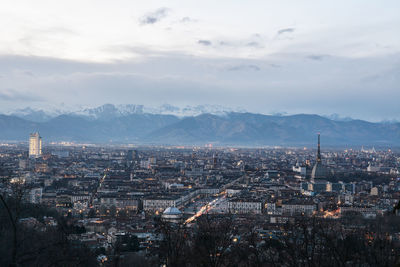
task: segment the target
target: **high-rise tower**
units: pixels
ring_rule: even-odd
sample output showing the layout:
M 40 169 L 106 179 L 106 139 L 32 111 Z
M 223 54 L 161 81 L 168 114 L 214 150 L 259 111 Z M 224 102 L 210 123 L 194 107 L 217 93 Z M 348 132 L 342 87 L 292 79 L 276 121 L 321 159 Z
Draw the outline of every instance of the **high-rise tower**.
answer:
M 311 177 L 312 181 L 314 181 L 314 179 L 321 179 L 326 178 L 327 174 L 327 170 L 326 169 L 322 164 L 320 149 L 320 135 L 318 132 L 318 146 L 317 153 L 316 162 L 312 170 Z
M 29 143 L 29 157 L 31 157 L 36 158 L 41 156 L 42 152 L 42 139 L 37 131 L 36 133 L 32 133 L 30 134 Z
M 320 146 L 320 133 L 318 133 L 318 145 L 317 160 L 316 158 L 317 162 L 321 162 Z

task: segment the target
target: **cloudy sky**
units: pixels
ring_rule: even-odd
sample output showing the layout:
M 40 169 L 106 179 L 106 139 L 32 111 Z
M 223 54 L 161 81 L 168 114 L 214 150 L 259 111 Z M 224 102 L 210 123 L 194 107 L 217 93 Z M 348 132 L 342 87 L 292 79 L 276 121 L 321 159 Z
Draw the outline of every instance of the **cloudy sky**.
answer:
M 141 104 L 155 106 L 167 103 L 180 106 L 206 104 L 219 105 L 263 113 L 300 113 L 335 114 L 374 121 L 400 119 L 400 2 L 396 0 L 375 1 L 363 0 L 308 1 L 304 0 L 281 1 L 231 0 L 174 1 L 90 0 L 34 0 L 3 1 L 0 12 L 0 112 L 9 112 L 14 109 L 30 106 L 36 108 L 75 108 L 81 106 L 97 106 L 105 103 L 122 104 Z

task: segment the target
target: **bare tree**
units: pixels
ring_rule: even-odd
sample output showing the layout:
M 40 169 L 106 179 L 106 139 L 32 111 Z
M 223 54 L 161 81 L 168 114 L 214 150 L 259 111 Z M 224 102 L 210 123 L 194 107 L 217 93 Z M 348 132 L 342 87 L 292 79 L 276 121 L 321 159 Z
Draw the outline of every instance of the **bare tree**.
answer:
M 211 216 L 207 214 L 207 215 L 200 217 L 197 221 L 197 226 L 198 228 L 194 235 L 193 246 L 191 247 L 195 262 L 200 266 L 210 266 L 217 267 L 222 266 L 226 263 L 229 252 L 229 249 L 232 243 L 232 230 L 233 216 L 227 216 L 222 217 L 216 216 Z
M 9 266 L 17 266 L 18 232 L 19 229 L 18 222 L 20 218 L 21 210 L 21 205 L 25 195 L 28 190 L 28 187 L 23 179 L 18 178 L 12 181 L 11 180 L 11 175 L 1 181 L 3 186 L 3 190 L 0 194 L 0 201 L 7 215 L 8 221 L 11 226 L 12 239 L 11 254 L 11 258 Z
M 47 208 L 29 203 L 26 200 L 27 193 L 31 187 L 21 179 L 12 179 L 8 178 L 1 181 L 2 190 L 0 192 L 0 215 L 6 219 L 1 221 L 0 226 L 2 238 L 2 256 L 0 265 L 7 266 L 96 266 L 97 263 L 92 253 L 86 248 L 79 244 L 72 246 L 68 239 L 69 232 L 62 220 L 58 220 L 58 227 L 47 227 L 39 221 L 46 214 L 57 214 L 56 212 Z M 36 217 L 37 225 L 24 225 L 19 220 L 24 216 L 32 216 Z M 3 245 L 7 244 L 12 244 L 8 247 Z
M 165 222 L 160 220 L 158 224 L 158 232 L 161 236 L 162 240 L 160 244 L 159 251 L 159 257 L 162 264 L 166 264 L 168 266 L 186 266 L 189 259 L 187 257 L 187 250 L 189 245 L 188 240 L 188 230 L 186 225 Z

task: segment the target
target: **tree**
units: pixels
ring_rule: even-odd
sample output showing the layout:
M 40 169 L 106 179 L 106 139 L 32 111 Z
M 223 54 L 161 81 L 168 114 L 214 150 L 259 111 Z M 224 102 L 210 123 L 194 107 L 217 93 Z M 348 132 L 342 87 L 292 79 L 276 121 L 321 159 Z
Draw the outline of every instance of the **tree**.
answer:
M 101 205 L 99 209 L 100 214 L 103 215 L 107 215 L 107 207 L 103 205 Z
M 164 264 L 167 266 L 186 266 L 188 262 L 188 249 L 189 245 L 188 240 L 188 230 L 185 225 L 169 223 L 162 221 L 158 221 L 158 234 L 163 238 L 158 249 L 160 264 Z
M 117 249 L 121 252 L 135 252 L 139 250 L 140 248 L 139 240 L 138 239 L 136 235 L 126 235 L 118 237 L 118 238 L 115 245 L 115 249 Z
M 72 245 L 67 237 L 71 229 L 75 232 L 83 232 L 84 228 L 72 226 L 68 229 L 62 222 L 57 212 L 40 205 L 30 203 L 26 201 L 25 197 L 30 187 L 21 180 L 14 180 L 11 184 L 10 179 L 5 179 L 1 181 L 2 189 L 0 192 L 0 234 L 1 238 L 0 247 L 0 266 L 96 266 L 97 262 L 93 254 L 79 242 Z M 53 216 L 58 222 L 58 227 L 48 227 L 43 224 L 43 216 Z M 34 223 L 25 224 L 21 223 L 20 218 L 29 218 Z
M 111 217 L 115 217 L 116 213 L 117 210 L 115 205 L 112 205 L 109 210 L 109 214 Z
M 94 209 L 92 208 L 91 208 L 88 213 L 88 218 L 91 218 L 96 217 L 96 213 Z
M 194 232 L 192 251 L 195 262 L 202 266 L 211 266 L 216 267 L 223 266 L 227 258 L 229 251 L 228 249 L 232 243 L 232 230 L 233 216 L 211 216 L 207 214 L 207 215 L 199 217 L 197 221 L 198 230 Z
M 20 218 L 21 210 L 21 205 L 25 194 L 28 188 L 25 183 L 24 179 L 18 179 L 11 182 L 11 176 L 2 180 L 2 183 L 5 189 L 0 195 L 0 201 L 2 204 L 7 215 L 8 222 L 11 226 L 12 239 L 11 252 L 11 257 L 10 266 L 17 266 L 17 258 L 18 238 L 17 234 L 19 229 L 18 222 Z

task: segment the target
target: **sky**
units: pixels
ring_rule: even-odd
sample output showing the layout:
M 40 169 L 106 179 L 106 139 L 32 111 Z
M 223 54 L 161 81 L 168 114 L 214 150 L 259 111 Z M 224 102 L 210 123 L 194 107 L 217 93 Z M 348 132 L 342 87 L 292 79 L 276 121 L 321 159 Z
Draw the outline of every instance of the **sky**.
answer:
M 230 0 L 175 1 L 89 0 L 34 0 L 3 1 L 0 11 L 0 100 L 0 112 L 6 113 L 25 107 L 40 109 L 95 107 L 106 103 L 119 104 L 141 104 L 151 106 L 170 104 L 178 106 L 211 104 L 243 109 L 253 112 L 268 114 L 277 113 L 289 114 L 308 113 L 324 115 L 334 114 L 371 121 L 400 120 L 400 1 L 343 0 L 327 1 L 314 0 L 248 1 Z

